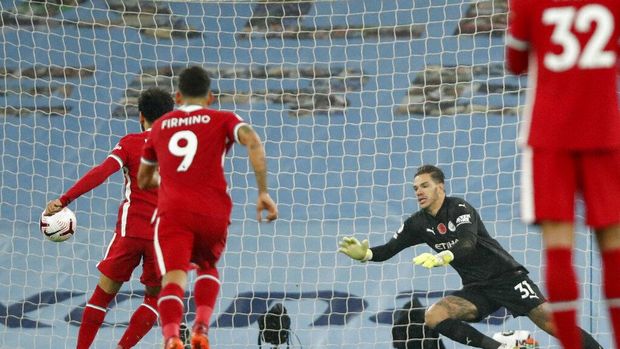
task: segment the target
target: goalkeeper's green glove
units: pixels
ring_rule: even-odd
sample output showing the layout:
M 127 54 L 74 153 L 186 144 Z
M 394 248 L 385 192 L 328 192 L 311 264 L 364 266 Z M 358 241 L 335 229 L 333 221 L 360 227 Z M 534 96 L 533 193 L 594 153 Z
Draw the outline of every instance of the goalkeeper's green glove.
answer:
M 365 262 L 372 259 L 372 252 L 369 247 L 369 243 L 367 239 L 366 239 L 361 242 L 354 237 L 344 237 L 339 244 L 340 247 L 338 251 L 348 256 L 353 259 Z
M 413 259 L 413 263 L 417 265 L 421 265 L 429 269 L 435 267 L 448 265 L 454 258 L 453 252 L 446 250 L 434 255 L 430 253 L 423 253 L 417 256 Z

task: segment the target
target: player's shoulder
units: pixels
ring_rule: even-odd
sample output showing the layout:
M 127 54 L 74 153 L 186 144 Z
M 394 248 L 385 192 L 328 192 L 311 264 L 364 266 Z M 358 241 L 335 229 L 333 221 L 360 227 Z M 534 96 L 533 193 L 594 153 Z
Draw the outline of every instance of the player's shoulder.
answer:
M 459 197 L 450 196 L 446 196 L 445 201 L 446 199 L 447 206 L 450 208 L 469 210 L 475 211 L 475 208 L 468 202 L 464 199 Z
M 147 138 L 150 131 L 145 131 L 133 133 L 130 133 L 124 136 L 119 140 L 119 144 L 132 143 L 138 142 L 140 141 L 145 142 L 143 141 Z
M 529 9 L 533 9 L 529 6 L 534 4 L 532 0 L 509 0 L 508 4 L 509 8 L 509 10 L 513 11 L 517 10 L 522 11 L 526 11 Z M 545 2 L 547 0 L 537 0 Z
M 114 152 L 123 151 L 130 153 L 141 152 L 143 145 L 144 145 L 150 131 L 145 131 L 143 132 L 131 133 L 126 135 L 121 138 L 113 150 Z
M 175 110 L 170 112 L 158 119 L 159 125 L 169 123 L 165 120 L 177 118 L 205 117 L 208 119 L 209 123 L 214 121 L 227 120 L 233 119 L 235 121 L 244 122 L 243 118 L 235 112 L 227 110 L 214 109 L 195 105 L 191 105 L 187 106 L 182 106 Z
M 620 9 L 620 2 L 616 0 L 510 0 L 510 4 L 525 11 L 531 11 L 542 8 L 541 9 L 573 6 L 582 7 L 589 5 L 597 5 L 604 6 L 610 9 Z
M 543 10 L 547 8 L 554 7 L 575 6 L 575 0 L 509 0 L 508 7 L 510 12 L 517 12 L 520 16 L 525 17 L 538 17 Z M 591 0 L 576 0 L 579 2 L 587 2 Z
M 188 115 L 186 114 L 188 113 L 184 110 L 179 108 L 180 109 L 176 109 L 172 110 L 158 118 L 157 119 L 153 124 L 153 126 L 156 125 L 160 124 L 165 120 L 172 118 L 184 116 Z
M 242 117 L 233 111 L 216 109 L 208 109 L 209 112 L 214 116 L 219 116 L 223 118 L 231 118 L 236 119 L 240 121 L 244 121 Z
M 426 217 L 425 217 L 427 213 L 422 209 L 419 210 L 413 213 L 405 220 L 404 224 L 407 225 L 417 224 L 426 220 Z

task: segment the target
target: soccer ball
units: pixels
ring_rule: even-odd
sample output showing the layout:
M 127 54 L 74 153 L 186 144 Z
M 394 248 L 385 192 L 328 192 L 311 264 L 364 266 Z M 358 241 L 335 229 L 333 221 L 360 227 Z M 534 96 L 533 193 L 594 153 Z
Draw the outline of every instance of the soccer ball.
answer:
M 532 337 L 530 332 L 525 330 L 518 330 L 516 331 L 498 332 L 493 335 L 493 339 L 503 344 L 507 344 L 510 348 L 527 349 L 535 349 L 539 347 L 538 342 Z
M 60 211 L 53 215 L 49 216 L 44 215 L 45 211 L 41 214 L 40 223 L 40 230 L 48 240 L 55 242 L 61 242 L 68 239 L 75 233 L 76 225 L 76 216 L 69 208 L 65 207 Z

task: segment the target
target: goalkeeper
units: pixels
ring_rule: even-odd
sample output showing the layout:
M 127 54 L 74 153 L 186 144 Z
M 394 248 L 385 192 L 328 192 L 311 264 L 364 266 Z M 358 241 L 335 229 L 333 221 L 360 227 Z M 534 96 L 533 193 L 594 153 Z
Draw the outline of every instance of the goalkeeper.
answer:
M 469 346 L 489 349 L 512 348 L 481 333 L 466 322 L 478 322 L 503 306 L 515 316 L 528 316 L 539 328 L 554 336 L 549 307 L 539 288 L 528 276 L 528 271 L 511 256 L 487 231 L 477 211 L 463 199 L 446 196 L 444 185 L 444 173 L 432 164 L 419 167 L 414 178 L 413 186 L 420 209 L 406 220 L 390 241 L 383 245 L 370 248 L 367 240 L 360 242 L 353 237 L 342 238 L 339 251 L 356 260 L 379 262 L 389 259 L 407 247 L 425 243 L 437 253 L 422 253 L 413 259 L 414 264 L 429 268 L 451 265 L 461 277 L 463 288 L 441 299 L 430 307 L 425 314 L 425 325 L 455 341 Z M 585 349 L 597 349 L 601 347 L 591 335 L 581 329 Z

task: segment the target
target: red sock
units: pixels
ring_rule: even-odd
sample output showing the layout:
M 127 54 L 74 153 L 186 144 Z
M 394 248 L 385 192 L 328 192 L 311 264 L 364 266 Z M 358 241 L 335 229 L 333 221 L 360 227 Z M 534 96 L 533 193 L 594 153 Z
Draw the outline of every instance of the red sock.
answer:
M 118 344 L 121 348 L 126 349 L 131 348 L 139 342 L 141 338 L 149 332 L 157 320 L 158 315 L 157 310 L 157 296 L 145 295 L 143 304 L 138 307 L 130 319 L 129 325 Z
M 616 249 L 611 251 L 606 251 L 602 253 L 603 269 L 603 284 L 605 297 L 608 303 L 610 318 L 615 338 L 616 348 L 620 348 L 620 274 L 616 269 L 620 264 L 620 250 Z
M 577 301 L 579 294 L 576 277 L 572 263 L 572 250 L 565 248 L 554 248 L 552 249 L 546 249 L 547 264 L 546 277 L 549 301 L 551 306 L 553 319 L 556 330 L 556 336 L 561 343 L 564 349 L 582 349 L 582 340 L 580 331 L 577 325 Z
M 198 271 L 198 276 L 195 282 L 194 294 L 196 307 L 196 315 L 195 324 L 203 324 L 208 327 L 210 322 L 210 318 L 212 314 L 216 302 L 220 287 L 219 273 L 215 267 L 207 269 L 202 269 Z
M 171 337 L 179 337 L 179 331 L 184 309 L 183 308 L 184 290 L 178 284 L 172 283 L 168 283 L 161 291 L 159 296 L 158 305 L 163 335 L 165 340 Z
M 104 320 L 108 305 L 115 296 L 115 294 L 109 294 L 104 291 L 98 285 L 93 294 L 89 300 L 84 310 L 79 330 L 77 342 L 77 349 L 89 349 L 96 335 Z

